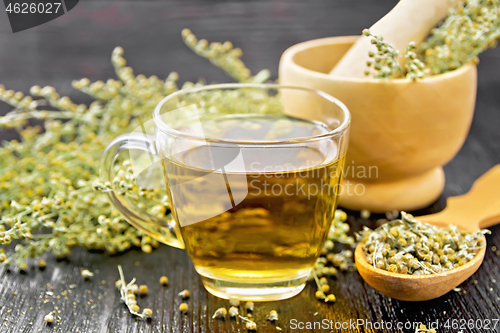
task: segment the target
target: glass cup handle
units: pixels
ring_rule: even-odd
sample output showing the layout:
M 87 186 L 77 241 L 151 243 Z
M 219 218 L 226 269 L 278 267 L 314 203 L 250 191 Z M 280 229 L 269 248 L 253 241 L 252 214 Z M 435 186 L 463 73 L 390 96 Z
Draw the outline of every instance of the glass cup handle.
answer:
M 125 196 L 120 195 L 114 190 L 107 192 L 110 202 L 124 217 L 130 224 L 154 238 L 166 244 L 174 247 L 184 249 L 184 244 L 182 240 L 178 235 L 177 226 L 173 219 L 169 221 L 152 215 L 141 209 L 130 199 Z M 102 181 L 109 181 L 112 185 L 114 176 L 113 168 L 116 158 L 122 151 L 130 149 L 138 149 L 157 156 L 155 149 L 155 144 L 152 138 L 141 133 L 129 133 L 117 137 L 110 143 L 104 152 L 101 160 L 100 173 Z

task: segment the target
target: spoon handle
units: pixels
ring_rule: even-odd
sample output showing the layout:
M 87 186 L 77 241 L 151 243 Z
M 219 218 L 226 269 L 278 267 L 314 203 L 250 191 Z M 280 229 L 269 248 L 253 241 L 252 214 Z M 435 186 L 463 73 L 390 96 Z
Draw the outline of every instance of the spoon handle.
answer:
M 489 170 L 475 181 L 468 193 L 458 196 L 448 198 L 446 208 L 439 213 L 418 217 L 422 222 L 454 224 L 461 228 L 471 231 L 476 231 L 480 228 L 484 228 L 492 226 L 500 222 L 500 163 Z

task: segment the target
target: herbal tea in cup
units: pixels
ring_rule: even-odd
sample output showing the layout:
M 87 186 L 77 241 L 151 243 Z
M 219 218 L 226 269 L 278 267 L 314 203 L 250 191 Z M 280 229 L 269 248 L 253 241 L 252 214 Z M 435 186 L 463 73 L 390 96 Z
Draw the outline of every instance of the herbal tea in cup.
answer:
M 109 170 L 116 154 L 126 148 L 143 149 L 156 156 L 161 165 L 173 219 L 171 223 L 149 215 L 111 192 L 110 199 L 131 223 L 167 244 L 186 249 L 207 290 L 216 296 L 246 300 L 277 300 L 294 296 L 301 291 L 322 248 L 334 216 L 344 160 L 350 116 L 344 105 L 329 95 L 309 89 L 271 85 L 232 84 L 207 86 L 202 88 L 177 92 L 165 98 L 154 111 L 155 133 L 153 137 L 136 134 L 117 138 L 109 147 L 103 161 L 103 170 Z M 312 110 L 297 110 L 293 101 L 297 98 L 309 98 Z M 109 171 L 103 176 L 112 177 Z

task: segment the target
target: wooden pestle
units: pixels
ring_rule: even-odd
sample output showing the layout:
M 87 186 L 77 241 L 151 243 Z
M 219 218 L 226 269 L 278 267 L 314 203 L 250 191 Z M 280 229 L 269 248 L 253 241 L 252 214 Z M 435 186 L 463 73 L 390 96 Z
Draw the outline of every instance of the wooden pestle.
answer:
M 399 59 L 400 64 L 404 69 L 404 53 L 408 44 L 413 40 L 418 46 L 427 36 L 433 27 L 446 17 L 450 9 L 457 5 L 460 0 L 401 0 L 392 10 L 370 28 L 370 32 L 375 35 L 384 37 L 384 41 L 389 43 L 399 50 L 401 55 Z M 368 55 L 369 51 L 377 52 L 376 46 L 371 43 L 371 38 L 363 36 L 356 41 L 356 42 L 329 73 L 336 76 L 362 78 L 367 76 L 363 73 L 367 70 L 366 62 L 370 59 Z

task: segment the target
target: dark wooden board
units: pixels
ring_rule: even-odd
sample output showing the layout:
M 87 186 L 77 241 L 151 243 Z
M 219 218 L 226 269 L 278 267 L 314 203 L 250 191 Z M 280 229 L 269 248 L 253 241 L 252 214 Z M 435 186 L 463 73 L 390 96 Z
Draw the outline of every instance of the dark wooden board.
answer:
M 172 70 L 179 72 L 182 80 L 197 80 L 201 75 L 209 82 L 228 82 L 224 74 L 190 52 L 182 43 L 180 36 L 182 28 L 188 27 L 200 37 L 213 41 L 229 40 L 244 50 L 244 60 L 253 71 L 268 67 L 276 78 L 279 57 L 286 48 L 301 41 L 335 35 L 354 35 L 377 20 L 395 4 L 395 0 L 223 1 L 86 1 L 82 0 L 70 13 L 44 25 L 15 34 L 11 32 L 5 12 L 0 12 L 0 82 L 12 89 L 27 91 L 34 84 L 51 85 L 78 101 L 87 101 L 86 97 L 70 88 L 70 81 L 77 78 L 104 79 L 114 76 L 109 60 L 112 49 L 118 45 L 124 46 L 126 59 L 140 74 L 165 76 Z M 68 261 L 57 262 L 49 257 L 47 270 L 29 269 L 26 275 L 0 268 L 0 332 L 183 332 L 246 332 L 241 320 L 216 321 L 210 318 L 219 306 L 227 306 L 227 302 L 210 295 L 205 291 L 186 253 L 166 246 L 162 247 L 148 255 L 135 251 L 112 257 L 80 249 L 74 250 Z M 255 313 L 259 332 L 276 332 L 275 325 L 265 320 L 265 314 L 275 308 L 281 317 L 276 325 L 291 332 L 291 318 L 301 322 L 319 322 L 325 320 L 342 323 L 364 318 L 373 324 L 377 322 L 405 323 L 441 321 L 439 332 L 455 332 L 459 330 L 443 328 L 446 320 L 500 320 L 500 258 L 490 249 L 494 245 L 500 249 L 500 227 L 493 226 L 484 263 L 478 272 L 461 285 L 462 293 L 452 292 L 436 300 L 417 303 L 401 302 L 385 297 L 363 282 L 356 272 L 342 274 L 330 284 L 338 299 L 335 304 L 327 305 L 317 302 L 313 296 L 315 289 L 311 284 L 299 295 L 287 301 L 257 304 Z M 465 193 L 476 178 L 500 161 L 500 49 L 486 51 L 481 57 L 476 112 L 470 134 L 459 154 L 445 167 L 447 182 L 443 197 L 424 212 L 440 210 L 447 196 Z M 117 264 L 122 264 L 127 279 L 137 278 L 139 284 L 147 284 L 150 291 L 148 296 L 139 299 L 139 306 L 153 308 L 152 322 L 138 321 L 128 314 L 113 283 L 118 277 Z M 191 290 L 188 314 L 182 316 L 177 309 L 181 301 L 176 294 L 183 289 Z M 359 326 L 338 330 L 344 332 L 414 332 L 409 329 L 381 329 Z M 60 310 L 60 322 L 47 326 L 42 318 L 56 307 Z M 349 219 L 354 230 L 374 222 L 363 221 L 353 212 Z M 88 268 L 96 274 L 90 281 L 83 281 L 79 273 L 81 268 Z M 500 323 L 495 330 L 465 328 L 464 332 L 500 332 Z M 168 287 L 162 287 L 157 280 L 162 275 L 167 275 L 171 281 Z M 10 137 L 11 133 L 1 132 L 1 139 Z M 56 296 L 66 290 L 68 299 Z M 54 293 L 44 302 L 46 291 Z M 1 104 L 4 113 L 8 108 Z

